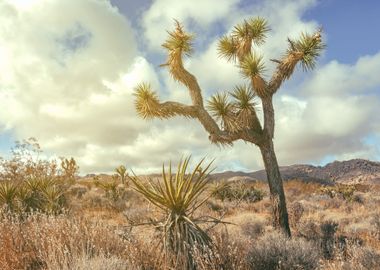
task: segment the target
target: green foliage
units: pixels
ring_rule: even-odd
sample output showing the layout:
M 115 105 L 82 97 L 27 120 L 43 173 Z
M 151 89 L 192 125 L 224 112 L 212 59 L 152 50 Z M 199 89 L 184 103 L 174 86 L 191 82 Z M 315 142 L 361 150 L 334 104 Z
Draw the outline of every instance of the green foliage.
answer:
M 259 45 L 263 44 L 265 40 L 267 32 L 270 30 L 266 20 L 260 17 L 252 18 L 248 20 L 244 20 L 243 23 L 236 25 L 230 36 L 223 36 L 219 41 L 218 48 L 219 56 L 225 58 L 229 61 L 235 62 L 237 60 L 241 61 L 244 60 L 244 57 L 251 52 L 251 47 L 252 43 Z
M 245 128 L 254 128 L 257 132 L 261 130 L 260 124 L 256 114 L 256 108 L 255 95 L 253 91 L 248 87 L 244 85 L 237 85 L 232 93 L 217 93 L 208 101 L 207 108 L 215 119 L 220 122 L 222 128 L 226 130 L 235 132 L 241 130 Z M 229 100 L 229 94 L 233 98 L 233 102 Z
M 20 213 L 20 214 L 34 211 L 38 211 L 50 214 L 56 214 L 61 213 L 66 205 L 65 194 L 67 188 L 51 178 L 36 178 L 34 179 L 30 179 L 21 183 L 16 183 L 8 181 L 2 181 L 0 184 L 0 205 L 7 207 L 10 211 Z
M 16 202 L 17 196 L 17 185 L 12 182 L 8 181 L 5 181 L 0 183 L 0 203 L 1 205 L 5 205 L 9 210 L 13 211 L 17 206 L 17 200 Z
M 187 33 L 183 31 L 183 28 L 181 24 L 177 21 L 175 21 L 176 25 L 176 29 L 172 32 L 168 32 L 169 36 L 168 38 L 162 46 L 171 52 L 175 51 L 179 51 L 189 56 L 192 52 L 192 45 L 193 35 Z
M 105 181 L 95 180 L 94 184 L 106 192 L 106 197 L 110 199 L 114 202 L 115 202 L 121 198 L 122 196 L 122 190 L 118 188 L 118 182 L 116 181 L 117 176 L 118 175 L 115 175 L 116 177 L 112 177 L 115 178 L 111 181 Z
M 151 88 L 150 84 L 144 83 L 142 83 L 136 86 L 134 96 L 136 97 L 135 102 L 135 107 L 138 114 L 138 115 L 144 119 L 150 119 L 156 117 L 162 118 L 162 113 L 160 112 L 159 103 L 159 99 L 157 95 Z
M 211 97 L 211 98 L 207 105 L 207 108 L 216 119 L 216 120 L 220 122 L 223 128 L 227 130 L 236 130 L 237 128 L 237 124 L 234 117 L 234 107 L 232 103 L 228 101 L 228 93 L 218 93 Z
M 238 51 L 235 39 L 232 37 L 231 37 L 225 35 L 219 40 L 218 51 L 219 56 L 222 57 L 226 58 L 228 61 L 232 61 L 235 62 L 237 57 L 237 51 Z
M 321 35 L 321 29 L 316 34 L 312 35 L 307 33 L 302 33 L 299 39 L 295 41 L 289 40 L 289 47 L 288 52 L 292 53 L 295 52 L 301 52 L 303 56 L 301 62 L 302 67 L 305 71 L 313 69 L 315 67 L 317 58 L 318 58 L 323 50 L 327 46 L 322 42 Z
M 257 103 L 255 100 L 255 96 L 254 92 L 250 90 L 247 86 L 243 85 L 239 85 L 235 87 L 234 91 L 230 94 L 236 101 L 235 106 L 240 110 L 255 110 Z
M 262 76 L 265 71 L 265 66 L 263 61 L 263 57 L 254 53 L 248 53 L 242 60 L 239 64 L 240 71 L 243 78 L 251 79 L 253 77 L 258 76 Z
M 195 210 L 207 201 L 208 197 L 200 199 L 207 188 L 209 170 L 211 163 L 207 165 L 205 169 L 200 170 L 203 160 L 197 164 L 194 170 L 188 174 L 187 170 L 190 158 L 186 158 L 184 161 L 180 160 L 175 177 L 172 173 L 171 164 L 167 173 L 163 167 L 162 176 L 162 182 L 149 179 L 145 182 L 135 175 L 129 178 L 133 182 L 135 190 L 140 193 L 151 203 L 161 209 L 165 216 L 164 220 L 161 226 L 163 233 L 162 240 L 165 252 L 169 252 L 185 258 L 185 265 L 191 269 L 194 262 L 191 251 L 193 247 L 197 247 L 202 249 L 211 246 L 211 240 L 207 233 L 200 228 L 198 224 L 201 221 L 193 216 Z
M 244 20 L 244 22 L 235 26 L 233 32 L 232 31 L 232 36 L 237 39 L 248 39 L 252 40 L 255 44 L 260 45 L 264 43 L 266 37 L 266 33 L 270 31 L 270 29 L 267 22 L 264 18 L 260 17 L 255 17 L 257 18 L 252 18 L 248 20 Z
M 246 184 L 240 182 L 230 183 L 224 182 L 215 186 L 212 192 L 212 196 L 223 201 L 225 200 L 232 201 L 237 201 L 256 202 L 262 200 L 265 194 L 262 190 L 256 188 L 252 185 Z

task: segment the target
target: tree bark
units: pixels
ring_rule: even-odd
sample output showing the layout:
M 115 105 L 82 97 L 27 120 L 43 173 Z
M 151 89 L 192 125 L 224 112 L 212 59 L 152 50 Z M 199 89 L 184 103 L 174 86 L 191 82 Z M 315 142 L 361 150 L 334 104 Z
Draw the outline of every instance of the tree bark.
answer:
M 285 196 L 282 179 L 281 177 L 272 139 L 268 139 L 267 142 L 260 146 L 260 150 L 262 155 L 267 176 L 267 180 L 269 185 L 272 208 L 273 223 L 275 227 L 279 227 L 286 235 L 290 237 L 291 235 L 288 218 L 288 215 Z

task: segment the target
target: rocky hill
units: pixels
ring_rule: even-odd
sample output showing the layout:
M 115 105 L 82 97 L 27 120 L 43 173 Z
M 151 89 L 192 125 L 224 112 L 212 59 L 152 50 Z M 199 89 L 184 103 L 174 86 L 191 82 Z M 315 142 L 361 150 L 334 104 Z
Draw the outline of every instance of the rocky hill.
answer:
M 353 159 L 346 161 L 335 161 L 324 166 L 300 165 L 293 165 L 280 167 L 281 174 L 284 180 L 299 179 L 305 181 L 314 181 L 327 184 L 334 182 L 349 184 L 355 184 L 359 183 L 366 184 L 373 184 L 377 183 L 380 184 L 380 162 L 369 161 L 362 159 Z M 239 172 L 231 172 L 231 171 L 213 174 L 212 177 L 215 180 L 221 180 L 223 179 L 229 181 L 239 180 L 248 181 L 266 181 L 266 174 L 264 170 L 261 170 L 249 173 Z

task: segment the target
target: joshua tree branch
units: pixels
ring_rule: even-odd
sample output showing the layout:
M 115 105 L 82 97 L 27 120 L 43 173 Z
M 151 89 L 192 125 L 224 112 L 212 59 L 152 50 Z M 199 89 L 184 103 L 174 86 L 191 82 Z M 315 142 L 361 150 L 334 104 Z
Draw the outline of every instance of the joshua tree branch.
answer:
M 221 130 L 214 120 L 204 108 L 199 107 L 191 105 L 186 105 L 178 102 L 170 101 L 159 103 L 158 108 L 162 112 L 163 118 L 167 118 L 177 116 L 182 116 L 195 119 L 198 119 L 203 126 L 205 130 L 209 133 L 209 138 L 213 143 L 220 144 L 231 144 L 235 141 L 241 139 L 255 144 L 260 145 L 263 138 L 261 133 L 254 130 L 243 130 L 236 132 L 230 132 L 223 130 Z
M 273 74 L 268 84 L 268 89 L 267 87 L 268 92 L 272 95 L 280 88 L 283 82 L 291 76 L 297 63 L 301 60 L 303 56 L 303 52 L 288 52 L 288 54 L 280 60 L 275 60 L 274 62 L 278 63 L 276 69 Z

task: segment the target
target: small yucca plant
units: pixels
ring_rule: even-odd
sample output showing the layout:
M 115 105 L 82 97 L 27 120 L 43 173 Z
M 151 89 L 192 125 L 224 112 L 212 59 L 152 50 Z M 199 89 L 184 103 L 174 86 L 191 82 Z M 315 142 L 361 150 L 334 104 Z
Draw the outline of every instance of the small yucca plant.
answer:
M 4 181 L 0 183 L 0 204 L 1 206 L 5 206 L 11 211 L 13 211 L 17 206 L 17 185 L 12 182 L 8 181 Z
M 184 267 L 191 269 L 195 268 L 192 255 L 192 249 L 195 247 L 203 249 L 211 247 L 211 240 L 207 233 L 199 227 L 199 220 L 193 216 L 195 210 L 199 208 L 208 198 L 207 196 L 200 199 L 201 196 L 205 191 L 207 187 L 210 163 L 203 170 L 201 167 L 203 160 L 197 164 L 194 170 L 188 174 L 187 169 L 191 157 L 179 162 L 178 170 L 174 176 L 171 170 L 171 163 L 167 173 L 163 164 L 163 182 L 148 179 L 148 183 L 144 183 L 140 178 L 135 175 L 129 178 L 134 185 L 134 189 L 145 197 L 150 202 L 162 210 L 165 214 L 165 218 L 162 224 L 164 251 L 172 253 L 178 258 L 184 258 Z

